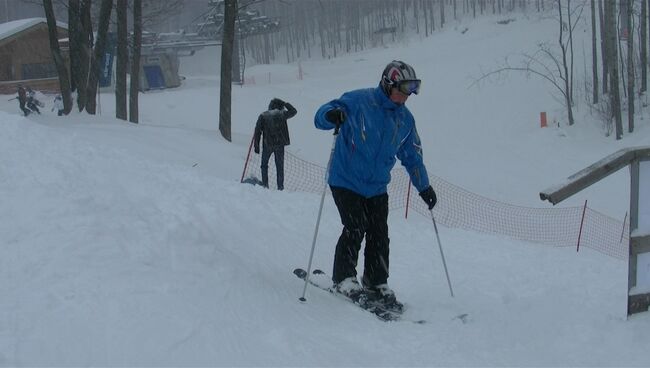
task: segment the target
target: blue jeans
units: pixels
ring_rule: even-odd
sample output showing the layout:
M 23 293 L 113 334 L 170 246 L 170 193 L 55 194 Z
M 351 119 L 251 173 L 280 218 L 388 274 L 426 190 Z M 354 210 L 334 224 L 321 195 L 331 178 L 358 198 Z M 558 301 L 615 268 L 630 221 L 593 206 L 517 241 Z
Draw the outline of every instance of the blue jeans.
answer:
M 268 188 L 268 165 L 270 157 L 273 153 L 276 167 L 277 185 L 278 190 L 284 190 L 284 146 L 268 148 L 270 147 L 263 147 L 261 161 L 262 183 L 263 186 Z

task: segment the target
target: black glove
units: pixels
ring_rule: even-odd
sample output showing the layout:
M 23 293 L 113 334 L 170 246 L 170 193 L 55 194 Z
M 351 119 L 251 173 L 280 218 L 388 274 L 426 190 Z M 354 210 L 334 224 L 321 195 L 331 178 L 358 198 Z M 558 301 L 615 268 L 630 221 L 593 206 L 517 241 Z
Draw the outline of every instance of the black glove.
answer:
M 437 198 L 435 192 L 431 186 L 430 186 L 425 189 L 419 193 L 419 194 L 427 205 L 429 210 L 433 209 L 437 202 Z
M 257 155 L 258 153 L 259 155 L 260 151 L 259 147 L 254 147 L 254 151 Z
M 336 126 L 340 126 L 346 119 L 346 115 L 345 111 L 339 108 L 335 108 L 331 110 L 330 110 L 325 114 L 325 118 L 330 122 L 336 125 Z

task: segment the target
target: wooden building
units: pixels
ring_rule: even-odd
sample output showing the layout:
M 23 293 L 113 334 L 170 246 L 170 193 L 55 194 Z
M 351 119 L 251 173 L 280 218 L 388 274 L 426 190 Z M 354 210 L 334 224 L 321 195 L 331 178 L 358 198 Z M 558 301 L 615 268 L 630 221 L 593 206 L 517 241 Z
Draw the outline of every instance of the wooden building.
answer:
M 47 22 L 45 18 L 29 18 L 0 24 L 0 94 L 16 94 L 17 85 L 29 86 L 36 90 L 47 92 L 56 92 L 60 90 L 57 71 L 50 50 Z M 58 38 L 68 38 L 67 25 L 58 21 Z
M 50 51 L 49 36 L 46 18 L 30 18 L 0 24 L 0 94 L 15 94 L 19 84 L 47 93 L 57 93 L 60 89 L 57 71 Z M 221 43 L 194 34 L 176 33 L 154 34 L 145 32 L 141 52 L 141 65 L 139 86 L 141 91 L 177 87 L 181 85 L 182 78 L 179 74 L 180 56 L 193 56 L 196 51 L 208 46 L 217 46 Z M 112 61 L 115 51 L 115 36 L 109 33 L 108 47 L 107 52 L 110 56 L 110 62 L 100 63 L 108 68 L 102 72 L 107 80 L 104 84 L 100 83 L 100 87 L 110 86 L 112 82 L 114 65 Z M 60 46 L 65 62 L 69 64 L 68 32 L 66 23 L 57 22 Z

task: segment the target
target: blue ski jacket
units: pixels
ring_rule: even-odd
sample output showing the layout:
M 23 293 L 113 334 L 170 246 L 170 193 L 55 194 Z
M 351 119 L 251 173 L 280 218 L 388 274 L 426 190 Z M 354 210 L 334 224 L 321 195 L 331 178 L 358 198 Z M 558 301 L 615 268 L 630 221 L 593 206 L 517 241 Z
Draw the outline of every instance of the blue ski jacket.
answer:
M 322 105 L 315 114 L 314 123 L 318 129 L 329 130 L 336 127 L 324 117 L 328 111 L 335 108 L 342 108 L 347 116 L 337 137 L 329 174 L 328 185 L 345 188 L 368 198 L 386 193 L 391 171 L 398 157 L 409 174 L 413 184 L 420 192 L 429 186 L 427 171 L 423 163 L 421 144 L 415 125 L 413 116 L 406 106 L 395 104 L 386 96 L 381 87 L 349 91 L 339 98 Z

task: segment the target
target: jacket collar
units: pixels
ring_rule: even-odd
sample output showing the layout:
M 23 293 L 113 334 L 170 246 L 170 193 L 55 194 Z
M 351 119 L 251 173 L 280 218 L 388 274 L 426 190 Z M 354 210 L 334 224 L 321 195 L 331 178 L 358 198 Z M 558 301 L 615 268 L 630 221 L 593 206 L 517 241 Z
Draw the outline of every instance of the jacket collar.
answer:
M 384 93 L 383 89 L 380 84 L 379 86 L 375 88 L 374 93 L 381 106 L 385 109 L 396 110 L 401 108 L 405 106 L 397 104 L 390 100 L 390 98 Z

